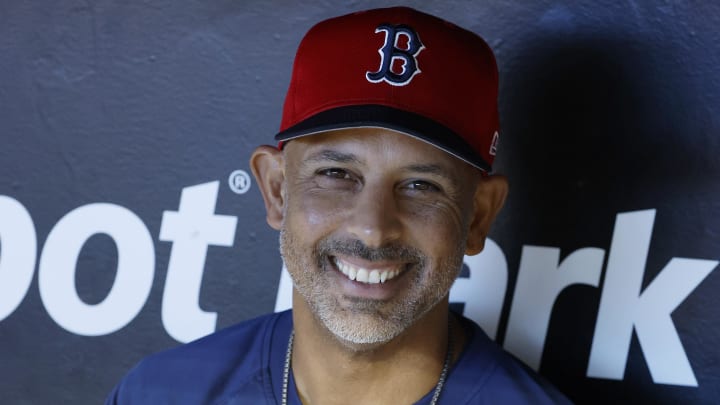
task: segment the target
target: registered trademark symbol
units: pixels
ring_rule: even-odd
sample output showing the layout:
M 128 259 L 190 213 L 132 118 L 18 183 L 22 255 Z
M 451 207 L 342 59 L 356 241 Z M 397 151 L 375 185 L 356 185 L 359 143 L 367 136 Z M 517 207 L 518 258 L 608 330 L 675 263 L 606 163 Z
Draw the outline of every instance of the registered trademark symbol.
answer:
M 243 194 L 247 192 L 250 188 L 251 184 L 251 179 L 247 172 L 243 170 L 234 170 L 230 175 L 228 179 L 228 183 L 230 188 L 234 193 L 239 194 Z

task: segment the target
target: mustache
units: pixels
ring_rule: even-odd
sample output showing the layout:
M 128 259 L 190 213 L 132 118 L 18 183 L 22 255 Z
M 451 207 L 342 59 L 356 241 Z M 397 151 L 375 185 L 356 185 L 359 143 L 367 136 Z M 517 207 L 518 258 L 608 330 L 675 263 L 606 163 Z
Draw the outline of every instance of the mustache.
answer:
M 369 261 L 402 261 L 421 264 L 425 263 L 426 257 L 419 249 L 399 244 L 392 244 L 375 248 L 369 247 L 359 240 L 355 239 L 348 240 L 326 239 L 320 242 L 317 247 L 318 253 L 323 256 L 335 256 L 339 254 L 349 256 L 360 258 Z

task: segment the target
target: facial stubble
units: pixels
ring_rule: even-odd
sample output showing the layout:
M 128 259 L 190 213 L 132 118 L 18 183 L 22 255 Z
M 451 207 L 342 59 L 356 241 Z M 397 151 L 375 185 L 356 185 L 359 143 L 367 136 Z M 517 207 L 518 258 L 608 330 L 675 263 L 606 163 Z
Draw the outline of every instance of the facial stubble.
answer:
M 444 299 L 461 269 L 464 250 L 459 246 L 446 257 L 436 259 L 435 264 L 419 249 L 397 244 L 371 249 L 358 240 L 340 240 L 329 237 L 322 239 L 312 247 L 303 246 L 295 233 L 284 222 L 280 232 L 280 250 L 296 289 L 307 303 L 316 318 L 340 341 L 354 347 L 363 346 L 374 346 L 388 342 L 400 335 Z M 388 300 L 379 300 L 338 294 L 332 280 L 335 270 L 329 258 L 339 254 L 371 261 L 384 260 L 402 261 L 409 263 L 403 276 L 410 278 L 407 288 Z

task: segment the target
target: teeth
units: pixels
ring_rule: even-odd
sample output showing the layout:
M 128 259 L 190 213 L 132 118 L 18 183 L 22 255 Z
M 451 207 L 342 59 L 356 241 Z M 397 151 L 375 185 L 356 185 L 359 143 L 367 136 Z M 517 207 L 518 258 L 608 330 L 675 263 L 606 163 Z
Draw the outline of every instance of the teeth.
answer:
M 384 283 L 398 276 L 400 273 L 400 269 L 390 270 L 369 270 L 362 268 L 358 268 L 334 258 L 334 263 L 339 270 L 351 280 L 368 284 L 373 284 Z

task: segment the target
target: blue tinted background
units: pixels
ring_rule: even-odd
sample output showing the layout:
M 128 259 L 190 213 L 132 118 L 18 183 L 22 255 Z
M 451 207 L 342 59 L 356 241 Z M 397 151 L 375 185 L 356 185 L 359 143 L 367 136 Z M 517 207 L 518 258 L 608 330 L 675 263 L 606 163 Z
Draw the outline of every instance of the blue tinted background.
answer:
M 8 1 L 0 3 L 0 193 L 20 201 L 31 214 L 38 236 L 38 257 L 49 232 L 61 217 L 76 207 L 93 202 L 111 202 L 132 210 L 144 221 L 155 241 L 155 277 L 150 296 L 139 315 L 119 332 L 97 337 L 78 336 L 63 329 L 50 319 L 38 295 L 37 275 L 20 306 L 0 323 L 0 390 L 3 403 L 98 403 L 131 365 L 148 353 L 178 344 L 165 332 L 159 315 L 171 244 L 158 239 L 163 210 L 177 210 L 181 188 L 217 180 L 221 181 L 216 213 L 238 216 L 234 247 L 209 247 L 199 302 L 203 310 L 218 312 L 218 328 L 273 310 L 280 273 L 277 236 L 265 223 L 261 199 L 256 187 L 243 195 L 234 194 L 226 185 L 227 176 L 235 169 L 249 170 L 247 162 L 254 145 L 272 143 L 289 79 L 293 55 L 303 33 L 318 20 L 357 10 L 387 5 L 379 1 L 355 1 L 342 5 L 328 1 Z M 510 177 L 511 194 L 491 236 L 501 246 L 508 260 L 510 292 L 514 283 L 523 245 L 557 246 L 565 254 L 589 245 L 608 249 L 617 212 L 654 208 L 657 213 L 645 278 L 646 286 L 673 256 L 718 260 L 720 249 L 720 78 L 720 6 L 712 2 L 504 1 L 475 2 L 452 0 L 443 2 L 409 1 L 405 4 L 442 16 L 485 37 L 496 53 L 502 74 L 500 99 L 503 136 L 497 168 Z M 713 403 L 720 394 L 719 309 L 720 276 L 713 272 L 672 315 L 699 384 L 698 388 L 653 384 L 637 340 L 633 339 L 624 381 L 585 378 L 601 289 L 573 286 L 560 294 L 551 320 L 541 371 L 578 403 Z M 117 253 L 111 239 L 98 234 L 84 246 L 77 265 L 76 285 L 79 296 L 89 304 L 101 302 L 114 282 Z M 499 336 L 506 327 L 512 293 L 508 293 Z

